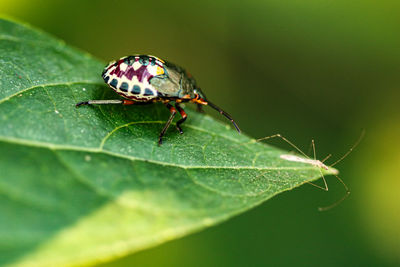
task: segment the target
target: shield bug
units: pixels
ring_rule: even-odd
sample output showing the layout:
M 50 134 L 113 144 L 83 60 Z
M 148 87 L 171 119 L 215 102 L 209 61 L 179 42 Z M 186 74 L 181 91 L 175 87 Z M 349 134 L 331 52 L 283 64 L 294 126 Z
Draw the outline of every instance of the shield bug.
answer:
M 106 84 L 125 99 L 103 100 L 91 100 L 77 103 L 76 108 L 82 105 L 101 104 L 115 104 L 130 105 L 142 103 L 150 103 L 161 102 L 170 110 L 170 116 L 159 135 L 158 144 L 161 145 L 163 136 L 169 127 L 177 112 L 179 112 L 182 118 L 176 122 L 176 127 L 181 135 L 183 132 L 181 125 L 188 116 L 179 104 L 183 102 L 191 102 L 197 104 L 198 110 L 202 111 L 202 105 L 208 105 L 215 109 L 221 114 L 231 121 L 238 132 L 240 133 L 240 129 L 229 114 L 208 100 L 196 83 L 195 79 L 187 72 L 182 68 L 172 63 L 160 59 L 154 56 L 144 55 L 135 55 L 123 57 L 110 63 L 104 68 L 102 76 Z M 174 107 L 171 103 L 174 103 Z

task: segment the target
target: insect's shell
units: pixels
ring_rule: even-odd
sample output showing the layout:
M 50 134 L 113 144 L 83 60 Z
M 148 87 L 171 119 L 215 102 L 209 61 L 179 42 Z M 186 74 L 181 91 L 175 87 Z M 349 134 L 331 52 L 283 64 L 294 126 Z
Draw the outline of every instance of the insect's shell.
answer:
M 144 102 L 162 98 L 181 98 L 188 95 L 193 99 L 196 86 L 195 80 L 191 76 L 187 74 L 185 70 L 171 63 L 166 62 L 154 56 L 142 55 L 135 55 L 123 57 L 117 61 L 113 61 L 106 66 L 102 74 L 104 81 L 114 90 L 119 94 L 126 98 Z

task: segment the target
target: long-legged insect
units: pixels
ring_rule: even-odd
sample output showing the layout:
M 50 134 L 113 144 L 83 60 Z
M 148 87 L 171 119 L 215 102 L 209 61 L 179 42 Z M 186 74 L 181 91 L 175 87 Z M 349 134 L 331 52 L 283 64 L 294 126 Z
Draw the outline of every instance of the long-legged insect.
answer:
M 321 161 L 316 159 L 316 153 L 315 144 L 314 140 L 311 141 L 311 145 L 314 155 L 314 159 L 312 159 L 308 156 L 292 142 L 280 134 L 277 134 L 261 138 L 256 140 L 258 142 L 263 141 L 274 138 L 279 138 L 284 141 L 291 146 L 298 152 L 306 158 L 304 158 L 291 154 L 284 154 L 279 157 L 289 161 L 300 162 L 312 165 L 319 168 L 320 173 L 324 183 L 324 187 L 310 182 L 306 182 L 311 185 L 326 191 L 330 190 L 325 178 L 321 170 L 322 169 L 328 170 L 329 168 L 334 166 L 340 162 L 345 158 L 356 148 L 363 138 L 366 132 L 363 130 L 360 136 L 350 149 L 342 156 L 336 161 L 332 164 L 328 166 L 323 163 L 332 156 L 330 154 Z M 337 174 L 333 173 L 333 174 L 343 186 L 346 192 L 343 197 L 332 204 L 327 206 L 318 208 L 319 211 L 326 211 L 337 206 L 349 196 L 351 192 L 348 187 L 344 182 Z

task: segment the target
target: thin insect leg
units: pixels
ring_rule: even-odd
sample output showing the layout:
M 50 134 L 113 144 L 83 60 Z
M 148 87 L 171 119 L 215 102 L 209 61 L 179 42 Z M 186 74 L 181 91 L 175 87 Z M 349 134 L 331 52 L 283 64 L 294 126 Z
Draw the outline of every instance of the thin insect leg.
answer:
M 326 211 L 335 207 L 341 203 L 343 201 L 349 196 L 351 192 L 347 186 L 344 182 L 339 176 L 335 175 L 334 175 L 340 182 L 342 184 L 346 191 L 346 194 L 340 199 L 334 203 L 328 206 L 324 207 L 319 207 L 318 210 L 321 211 Z M 338 160 L 331 165 L 329 166 L 331 167 L 335 165 L 341 161 L 346 157 L 356 148 L 363 138 L 365 134 L 365 130 L 363 130 L 360 136 L 354 145 Z M 323 162 L 328 159 L 331 155 L 330 154 L 321 162 Z
M 346 194 L 340 199 L 334 203 L 328 206 L 323 207 L 319 207 L 318 210 L 321 211 L 326 211 L 337 206 L 338 205 L 343 201 L 349 196 L 351 192 L 347 186 L 339 176 L 335 175 L 335 176 L 342 184 L 346 190 Z
M 323 163 L 327 160 L 332 156 L 332 154 L 328 154 L 323 160 L 320 161 Z
M 363 138 L 365 134 L 365 130 L 362 130 L 360 137 L 358 139 L 354 145 L 340 158 L 335 162 L 334 163 L 330 165 L 332 167 L 337 164 L 345 158 L 356 148 Z
M 312 141 L 312 146 L 314 158 L 315 161 L 316 159 L 316 152 L 314 139 L 312 139 L 311 143 Z
M 80 102 L 75 105 L 77 107 L 84 105 L 101 104 L 101 105 L 114 104 L 130 105 L 135 104 L 135 101 L 129 100 L 121 100 L 117 99 L 119 100 L 92 100 Z
M 310 143 L 310 145 L 307 152 L 307 155 L 310 155 L 312 149 L 313 143 L 313 139 Z
M 342 198 L 330 205 L 325 207 L 319 207 L 318 210 L 321 211 L 326 211 L 338 205 L 347 198 L 350 194 L 350 190 L 340 177 L 336 175 L 334 175 L 340 182 L 344 187 L 346 191 L 345 195 Z M 311 184 L 318 187 L 323 189 L 326 191 L 330 190 L 329 189 L 325 178 L 322 172 L 320 167 L 319 170 L 325 185 L 325 188 L 320 187 L 314 184 L 310 183 Z M 315 144 L 313 139 L 312 141 L 314 156 L 314 160 L 316 160 Z M 329 154 L 328 157 L 325 158 L 325 160 L 331 156 Z
M 313 145 L 314 141 L 313 139 L 310 143 L 309 149 L 308 150 L 307 155 L 310 155 Z M 320 161 L 323 163 L 327 160 L 332 156 L 332 154 L 328 154 L 323 160 Z M 314 155 L 314 160 L 316 160 L 315 157 Z
M 307 158 L 309 158 L 306 154 L 290 141 L 286 138 L 284 137 L 280 134 L 276 134 L 274 135 L 273 135 L 261 138 L 256 140 L 258 142 L 265 140 L 266 140 L 278 137 L 279 138 L 280 138 L 297 150 L 298 152 Z
M 311 182 L 307 182 L 310 184 L 318 188 L 320 188 L 325 191 L 328 191 L 329 189 L 325 178 L 321 170 L 321 167 L 318 168 L 318 169 L 323 180 L 324 184 L 325 187 L 320 186 L 315 184 Z M 312 146 L 314 158 L 314 161 L 317 162 L 316 158 L 316 154 L 315 143 L 313 139 L 312 140 Z
M 178 130 L 181 133 L 179 134 L 183 134 L 183 131 L 181 127 L 179 126 L 187 119 L 187 115 L 183 109 L 177 102 L 175 105 L 176 108 L 179 112 L 182 118 L 176 123 L 176 126 Z
M 241 132 L 238 126 L 231 116 L 226 112 L 214 104 L 210 102 L 207 99 L 207 104 L 211 107 L 218 111 L 221 114 L 231 121 L 234 126 L 238 132 L 239 133 Z
M 176 110 L 170 103 L 165 103 L 166 107 L 169 109 L 171 114 L 167 122 L 161 132 L 160 132 L 158 145 L 161 145 L 162 143 L 162 139 L 170 125 L 175 116 L 177 111 Z
M 336 175 L 334 175 L 340 182 L 344 187 L 346 191 L 345 195 L 342 198 L 330 205 L 325 207 L 319 207 L 318 210 L 321 211 L 326 211 L 337 206 L 338 205 L 347 198 L 350 194 L 350 190 L 340 177 Z M 322 178 L 324 182 L 325 188 L 310 182 L 308 182 L 309 184 L 321 189 L 328 191 L 329 190 L 328 185 L 324 176 L 321 170 L 321 167 L 319 167 L 319 171 Z M 314 155 L 314 161 L 317 162 L 316 157 L 315 143 L 313 139 L 312 141 L 312 147 Z M 324 161 L 331 156 L 329 154 L 328 157 L 325 158 Z M 322 166 L 324 166 L 323 163 Z

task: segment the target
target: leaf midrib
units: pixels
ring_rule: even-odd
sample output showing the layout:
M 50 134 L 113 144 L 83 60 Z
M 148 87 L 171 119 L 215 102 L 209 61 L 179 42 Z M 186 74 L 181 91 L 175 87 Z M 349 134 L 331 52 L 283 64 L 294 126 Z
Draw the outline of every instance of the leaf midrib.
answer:
M 190 165 L 186 165 L 171 163 L 164 162 L 156 160 L 143 158 L 132 156 L 116 153 L 111 151 L 98 148 L 81 147 L 75 146 L 60 145 L 44 142 L 35 141 L 17 138 L 8 137 L 0 136 L 0 142 L 12 143 L 14 144 L 25 145 L 33 147 L 46 148 L 52 150 L 58 150 L 73 151 L 93 153 L 101 153 L 107 155 L 113 156 L 118 158 L 127 159 L 134 161 L 140 161 L 152 163 L 161 165 L 166 166 L 175 167 L 185 169 L 223 169 L 254 170 L 308 170 L 314 169 L 318 168 L 313 166 L 295 167 L 266 167 L 244 166 L 212 166 Z

